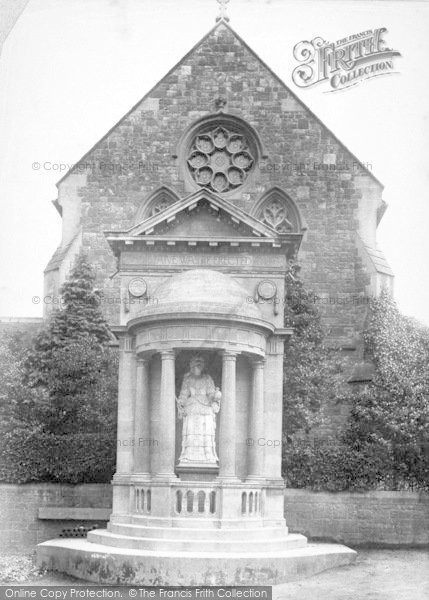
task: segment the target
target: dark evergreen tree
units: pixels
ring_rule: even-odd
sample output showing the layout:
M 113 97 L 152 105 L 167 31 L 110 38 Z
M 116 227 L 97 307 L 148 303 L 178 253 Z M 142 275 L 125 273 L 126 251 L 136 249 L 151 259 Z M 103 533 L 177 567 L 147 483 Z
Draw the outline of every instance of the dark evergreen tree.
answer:
M 30 385 L 46 385 L 49 371 L 57 360 L 58 352 L 85 341 L 86 346 L 104 348 L 112 338 L 108 325 L 100 309 L 100 293 L 94 289 L 95 275 L 84 255 L 79 255 L 67 281 L 63 284 L 60 290 L 60 309 L 53 312 L 46 325 L 36 336 L 27 360 L 27 372 Z
M 117 392 L 117 359 L 115 351 L 109 348 L 109 342 L 112 338 L 108 325 L 100 309 L 100 296 L 94 288 L 95 277 L 93 271 L 84 256 L 79 256 L 71 272 L 70 277 L 60 289 L 61 308 L 53 313 L 46 326 L 37 335 L 26 362 L 26 381 L 30 388 L 40 390 L 40 399 L 36 411 L 44 431 L 61 434 L 82 431 L 94 431 L 106 426 L 115 429 L 115 412 L 114 408 Z

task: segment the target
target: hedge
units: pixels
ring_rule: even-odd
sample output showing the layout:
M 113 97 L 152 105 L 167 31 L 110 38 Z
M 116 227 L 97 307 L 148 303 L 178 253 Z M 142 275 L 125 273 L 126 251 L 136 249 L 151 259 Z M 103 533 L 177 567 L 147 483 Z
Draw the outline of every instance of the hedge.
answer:
M 289 487 L 334 491 L 362 491 L 374 489 L 394 490 L 405 489 L 418 491 L 429 490 L 429 448 L 416 448 L 412 446 L 397 446 L 386 444 L 367 444 L 357 449 L 341 442 L 311 442 L 298 440 L 291 443 L 285 443 L 283 453 L 283 474 Z M 104 432 L 57 435 L 23 428 L 5 434 L 0 440 L 0 481 L 7 483 L 49 482 L 77 484 L 82 483 L 109 483 L 115 471 L 116 441 L 113 435 Z
M 283 457 L 283 475 L 289 487 L 333 491 L 399 490 L 421 491 L 429 489 L 429 452 L 427 447 L 416 448 L 415 446 L 396 446 L 389 444 L 367 444 L 357 449 L 341 442 L 310 442 L 300 440 L 284 444 Z
M 115 470 L 116 448 L 116 440 L 106 433 L 84 433 L 61 435 L 62 436 L 26 429 L 19 429 L 4 435 L 0 441 L 0 481 L 8 483 L 48 482 L 67 483 L 75 484 L 80 483 L 105 483 L 110 481 Z

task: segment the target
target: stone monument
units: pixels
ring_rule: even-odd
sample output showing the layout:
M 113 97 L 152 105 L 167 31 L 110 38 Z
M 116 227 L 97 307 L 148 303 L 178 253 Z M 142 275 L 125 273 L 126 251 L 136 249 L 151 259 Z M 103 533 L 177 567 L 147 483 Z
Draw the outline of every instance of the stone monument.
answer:
M 288 532 L 284 511 L 284 481 L 282 475 L 282 426 L 284 346 L 293 332 L 284 326 L 283 303 L 288 263 L 296 258 L 306 227 L 295 200 L 277 185 L 264 192 L 266 175 L 260 168 L 268 153 L 258 132 L 234 107 L 230 113 L 222 91 L 198 112 L 191 111 L 173 153 L 155 147 L 162 160 L 175 161 L 163 174 L 174 179 L 175 192 L 161 178 L 134 215 L 134 224 L 103 232 L 110 250 L 109 261 L 115 257 L 118 265 L 113 277 L 120 300 L 119 324 L 114 328 L 119 344 L 118 429 L 116 472 L 113 479 L 113 506 L 108 528 L 90 531 L 86 539 L 59 539 L 41 543 L 37 549 L 39 565 L 102 583 L 157 585 L 275 584 L 355 561 L 355 552 L 341 545 L 308 545 L 305 536 Z M 221 16 L 212 38 L 224 36 L 232 48 L 241 47 Z M 145 185 L 143 180 L 120 196 L 125 207 L 121 214 L 130 214 L 131 201 Z M 114 183 L 103 182 L 102 193 L 116 193 Z M 184 67 L 177 79 L 189 76 L 192 67 Z M 90 231 L 83 234 L 82 240 L 92 240 Z M 156 98 L 149 107 L 161 107 Z M 141 116 L 134 115 L 133 127 Z
M 354 560 L 355 552 L 338 545 L 308 545 L 305 536 L 288 533 L 284 515 L 284 483 L 281 471 L 283 348 L 292 331 L 285 327 L 277 298 L 284 298 L 284 279 L 289 260 L 294 258 L 302 237 L 302 224 L 297 209 L 261 211 L 262 219 L 245 213 L 206 186 L 157 212 L 129 230 L 105 232 L 118 261 L 123 303 L 121 327 L 116 330 L 120 345 L 117 468 L 113 481 L 113 507 L 108 529 L 90 531 L 86 540 L 54 540 L 38 545 L 39 563 L 91 581 L 151 584 L 219 584 L 276 583 Z M 287 213 L 292 227 L 273 228 L 273 221 L 285 225 Z

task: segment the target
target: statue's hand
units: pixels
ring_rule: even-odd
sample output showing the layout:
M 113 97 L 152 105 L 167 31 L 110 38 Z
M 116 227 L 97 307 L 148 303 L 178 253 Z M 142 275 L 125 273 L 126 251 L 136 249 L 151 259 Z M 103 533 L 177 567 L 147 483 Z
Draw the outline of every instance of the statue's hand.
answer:
M 176 400 L 178 411 L 178 415 L 179 419 L 182 419 L 185 414 L 184 406 L 180 398 L 176 398 Z
M 218 387 L 216 387 L 213 395 L 213 399 L 214 401 L 219 403 L 222 398 L 222 394 Z

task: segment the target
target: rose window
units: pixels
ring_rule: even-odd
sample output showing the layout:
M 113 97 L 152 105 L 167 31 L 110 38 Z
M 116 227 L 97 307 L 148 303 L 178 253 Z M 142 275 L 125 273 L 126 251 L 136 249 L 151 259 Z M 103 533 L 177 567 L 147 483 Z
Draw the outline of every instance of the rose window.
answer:
M 197 135 L 194 140 L 187 160 L 191 175 L 200 186 L 207 187 L 217 193 L 227 192 L 243 184 L 255 162 L 254 158 L 243 135 L 229 131 L 223 127 L 217 127 L 206 133 Z

